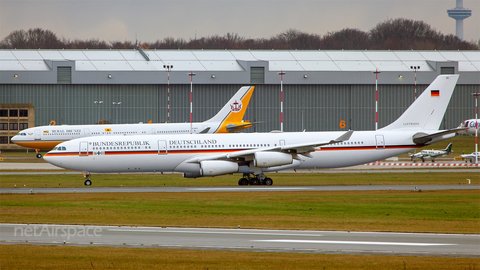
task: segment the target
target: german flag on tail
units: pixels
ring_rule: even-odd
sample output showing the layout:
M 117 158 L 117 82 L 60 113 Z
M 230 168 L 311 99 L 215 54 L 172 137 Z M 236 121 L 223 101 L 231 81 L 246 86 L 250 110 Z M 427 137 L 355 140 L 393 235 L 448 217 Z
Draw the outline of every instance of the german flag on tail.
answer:
M 438 90 L 431 90 L 431 97 L 439 97 L 440 95 L 440 91 Z

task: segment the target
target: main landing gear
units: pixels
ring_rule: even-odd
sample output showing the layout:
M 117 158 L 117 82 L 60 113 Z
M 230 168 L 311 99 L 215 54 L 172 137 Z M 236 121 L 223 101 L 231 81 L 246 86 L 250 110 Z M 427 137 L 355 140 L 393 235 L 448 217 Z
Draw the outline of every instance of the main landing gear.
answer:
M 90 186 L 92 183 L 90 179 L 89 180 L 90 176 L 89 172 L 83 172 L 83 175 L 86 180 L 85 179 L 84 185 L 86 186 Z
M 265 177 L 266 176 L 262 173 L 257 175 L 253 175 L 253 177 L 250 177 L 250 174 L 248 174 L 244 173 L 242 178 L 239 179 L 238 184 L 241 185 L 271 185 L 273 184 L 273 180 L 271 178 Z

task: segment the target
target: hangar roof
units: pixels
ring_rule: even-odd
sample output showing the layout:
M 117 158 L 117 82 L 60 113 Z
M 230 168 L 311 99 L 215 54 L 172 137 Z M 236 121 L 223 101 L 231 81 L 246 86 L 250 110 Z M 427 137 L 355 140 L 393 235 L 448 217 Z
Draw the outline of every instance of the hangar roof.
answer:
M 244 71 L 241 61 L 256 62 L 269 62 L 269 71 L 373 71 L 377 69 L 383 71 L 411 71 L 411 66 L 420 66 L 419 72 L 426 71 L 431 71 L 435 69 L 427 62 L 448 62 L 453 61 L 458 62 L 458 72 L 480 72 L 480 51 L 321 51 L 303 51 L 291 50 L 287 51 L 261 50 L 146 50 L 144 56 L 139 50 L 0 50 L 0 70 L 7 71 L 51 71 L 48 61 L 75 61 L 75 71 L 165 71 L 163 65 L 173 65 L 176 71 Z

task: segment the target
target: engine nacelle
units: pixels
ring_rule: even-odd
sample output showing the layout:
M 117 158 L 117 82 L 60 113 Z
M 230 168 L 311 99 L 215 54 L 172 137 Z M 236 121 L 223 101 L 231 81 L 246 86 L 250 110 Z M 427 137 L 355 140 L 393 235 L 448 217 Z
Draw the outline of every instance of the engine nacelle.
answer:
M 200 173 L 183 173 L 183 177 L 186 178 L 197 178 L 202 177 L 204 176 Z
M 255 155 L 254 162 L 254 166 L 257 167 L 261 168 L 265 168 L 284 165 L 292 164 L 293 160 L 293 156 L 290 154 L 275 152 L 256 152 Z
M 201 171 L 204 177 L 205 176 L 214 176 L 238 172 L 238 164 L 233 162 L 225 161 L 220 161 L 211 160 L 207 161 L 201 161 L 200 163 Z

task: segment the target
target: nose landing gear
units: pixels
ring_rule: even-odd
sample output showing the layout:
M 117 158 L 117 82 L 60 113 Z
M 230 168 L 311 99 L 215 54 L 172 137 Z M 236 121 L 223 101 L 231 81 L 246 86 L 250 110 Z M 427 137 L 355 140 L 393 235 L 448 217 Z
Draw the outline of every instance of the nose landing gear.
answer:
M 90 176 L 89 172 L 83 172 L 83 175 L 86 180 L 85 179 L 84 185 L 87 186 L 91 186 L 92 184 L 91 179 L 90 181 Z

